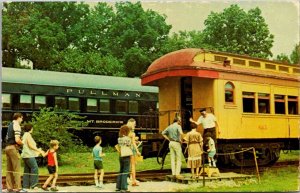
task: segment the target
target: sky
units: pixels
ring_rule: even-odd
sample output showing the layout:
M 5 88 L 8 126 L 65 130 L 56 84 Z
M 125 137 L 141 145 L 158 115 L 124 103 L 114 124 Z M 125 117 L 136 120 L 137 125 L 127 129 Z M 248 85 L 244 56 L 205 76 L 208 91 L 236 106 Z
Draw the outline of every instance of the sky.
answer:
M 205 20 L 211 12 L 222 12 L 224 8 L 228 8 L 232 4 L 237 4 L 246 11 L 256 7 L 260 8 L 270 31 L 270 33 L 274 35 L 274 41 L 272 51 L 274 57 L 282 52 L 289 56 L 297 43 L 299 43 L 299 33 L 300 29 L 299 18 L 299 0 L 258 0 L 254 1 L 248 0 L 192 0 L 186 1 L 182 0 L 164 1 L 143 1 L 142 3 L 144 9 L 151 9 L 167 16 L 166 22 L 173 25 L 172 32 L 177 32 L 180 30 L 203 30 L 205 26 L 203 25 Z

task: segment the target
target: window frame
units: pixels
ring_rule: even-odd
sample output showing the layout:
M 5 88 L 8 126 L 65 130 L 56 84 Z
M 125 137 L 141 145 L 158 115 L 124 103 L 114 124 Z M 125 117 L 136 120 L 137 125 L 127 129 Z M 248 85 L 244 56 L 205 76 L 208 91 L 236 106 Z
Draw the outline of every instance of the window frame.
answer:
M 231 82 L 226 82 L 226 84 L 224 86 L 225 90 L 224 93 L 225 95 L 224 94 L 225 100 L 225 104 L 235 104 L 235 87 L 233 83 Z M 230 92 L 232 96 L 232 101 L 228 101 L 226 100 L 226 96 L 227 92 Z M 226 85 L 230 85 L 231 87 L 232 88 L 227 88 Z

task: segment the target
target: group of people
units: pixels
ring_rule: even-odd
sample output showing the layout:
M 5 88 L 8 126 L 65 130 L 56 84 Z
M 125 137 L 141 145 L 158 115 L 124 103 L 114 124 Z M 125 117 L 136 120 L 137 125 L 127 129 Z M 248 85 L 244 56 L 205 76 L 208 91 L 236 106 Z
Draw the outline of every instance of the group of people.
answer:
M 50 147 L 45 153 L 41 148 L 37 148 L 36 143 L 32 137 L 33 127 L 31 124 L 24 124 L 24 134 L 21 138 L 21 127 L 20 125 L 23 120 L 23 116 L 20 112 L 13 115 L 13 121 L 9 125 L 6 138 L 6 144 L 5 151 L 7 159 L 6 184 L 8 192 L 27 192 L 26 189 L 37 189 L 38 181 L 38 165 L 36 159 L 39 155 L 47 156 L 48 162 L 48 170 L 50 175 L 42 187 L 42 190 L 49 191 L 48 186 L 51 183 L 50 191 L 58 191 L 55 185 L 58 177 L 58 170 L 57 151 L 60 143 L 56 140 L 50 140 Z M 169 146 L 171 157 L 171 168 L 173 177 L 181 178 L 180 174 L 181 170 L 181 157 L 182 151 L 181 144 L 184 140 L 188 146 L 188 167 L 191 168 L 192 178 L 199 178 L 199 169 L 202 165 L 203 143 L 203 139 L 200 133 L 196 129 L 199 124 L 202 124 L 204 128 L 204 136 L 207 140 L 207 150 L 208 154 L 209 166 L 216 166 L 213 156 L 216 154 L 215 141 L 217 121 L 213 114 L 207 113 L 205 109 L 200 110 L 201 115 L 196 122 L 190 117 L 191 129 L 183 139 L 183 134 L 181 126 L 181 117 L 175 117 L 173 123 L 166 128 L 162 133 L 163 137 L 169 141 Z M 118 141 L 116 148 L 119 153 L 120 171 L 119 175 L 117 176 L 116 191 L 128 192 L 128 184 L 135 186 L 139 185 L 136 179 L 136 157 L 141 155 L 138 148 L 138 138 L 134 132 L 136 126 L 136 122 L 132 117 L 126 124 L 120 127 Z M 104 154 L 101 146 L 102 138 L 99 136 L 95 136 L 94 140 L 96 144 L 93 149 L 92 153 L 94 160 L 94 167 L 95 171 L 94 175 L 95 185 L 101 189 L 103 186 L 103 175 L 104 177 L 103 160 Z M 23 189 L 21 183 L 21 164 L 20 159 L 22 158 L 24 162 Z M 22 146 L 22 152 L 20 156 L 19 151 Z M 126 148 L 131 150 L 128 151 L 124 153 Z M 130 175 L 130 183 L 127 182 Z
M 47 156 L 48 160 L 48 170 L 50 175 L 44 184 L 43 183 L 42 189 L 49 191 L 47 187 L 52 180 L 50 191 L 58 191 L 55 185 L 57 178 L 58 165 L 56 152 L 59 147 L 59 142 L 56 140 L 50 140 L 50 148 L 46 152 L 41 149 L 37 147 L 36 143 L 32 136 L 33 128 L 32 124 L 24 124 L 24 133 L 21 137 L 21 124 L 23 120 L 23 115 L 20 113 L 14 113 L 13 117 L 13 121 L 9 124 L 6 137 L 6 145 L 5 150 L 7 162 L 6 175 L 6 180 L 7 192 L 27 192 L 27 189 L 37 189 L 39 172 L 38 171 L 38 165 L 36 159 L 40 154 L 44 157 Z M 23 159 L 24 164 L 23 183 L 23 187 L 21 184 L 21 158 Z M 19 150 L 22 149 L 22 153 L 20 155 Z
M 130 118 L 126 124 L 120 127 L 118 141 L 116 148 L 119 153 L 120 172 L 118 176 L 117 175 L 116 191 L 124 192 L 128 192 L 128 184 L 131 184 L 133 186 L 139 186 L 138 182 L 136 178 L 136 157 L 141 155 L 138 148 L 138 137 L 135 136 L 134 130 L 136 126 L 136 122 L 134 118 Z M 95 171 L 94 176 L 96 186 L 102 188 L 103 186 L 103 179 L 104 173 L 102 159 L 105 155 L 102 151 L 101 142 L 101 136 L 96 136 L 94 140 L 96 144 L 93 149 L 94 167 Z M 126 155 L 122 153 L 126 146 L 130 152 Z M 99 173 L 101 175 L 98 177 Z
M 190 117 L 191 127 L 191 131 L 189 132 L 183 138 L 183 134 L 181 124 L 181 119 L 179 116 L 175 117 L 173 123 L 166 128 L 162 133 L 164 138 L 169 141 L 169 146 L 171 158 L 171 165 L 172 175 L 176 178 L 183 178 L 180 174 L 181 170 L 181 160 L 182 150 L 181 145 L 183 142 L 187 143 L 188 153 L 188 157 L 187 164 L 188 168 L 191 168 L 192 178 L 194 179 L 199 177 L 199 170 L 202 165 L 202 155 L 204 151 L 203 143 L 204 145 L 205 143 L 207 147 L 209 166 L 217 167 L 214 158 L 216 151 L 215 143 L 216 137 L 216 128 L 218 125 L 216 117 L 212 114 L 206 112 L 206 109 L 200 109 L 201 115 L 196 122 Z M 197 131 L 197 126 L 202 124 L 204 131 L 203 137 L 207 140 L 204 144 L 202 135 Z

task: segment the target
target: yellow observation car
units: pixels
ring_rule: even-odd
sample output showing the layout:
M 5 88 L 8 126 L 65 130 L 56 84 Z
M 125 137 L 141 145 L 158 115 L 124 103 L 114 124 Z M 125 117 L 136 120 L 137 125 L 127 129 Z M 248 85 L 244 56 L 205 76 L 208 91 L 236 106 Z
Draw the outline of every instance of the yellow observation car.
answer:
M 184 132 L 188 131 L 190 126 L 189 118 L 193 117 L 196 121 L 200 115 L 199 108 L 205 108 L 217 117 L 219 126 L 216 131 L 217 145 L 217 153 L 237 152 L 249 147 L 255 147 L 259 165 L 266 165 L 274 163 L 279 159 L 281 149 L 299 149 L 299 120 L 300 66 L 286 64 L 248 56 L 200 49 L 182 49 L 165 55 L 154 61 L 142 76 L 142 85 L 159 86 L 159 127 L 162 132 L 171 122 L 177 113 L 181 114 Z M 241 154 L 218 156 L 219 164 L 254 165 L 252 152 L 245 152 Z M 202 134 L 203 130 L 200 125 L 198 129 Z

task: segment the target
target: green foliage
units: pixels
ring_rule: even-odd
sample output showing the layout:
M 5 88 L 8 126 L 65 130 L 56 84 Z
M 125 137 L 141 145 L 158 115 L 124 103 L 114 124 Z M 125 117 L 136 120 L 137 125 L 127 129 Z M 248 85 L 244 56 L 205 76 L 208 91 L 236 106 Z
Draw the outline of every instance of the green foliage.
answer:
M 33 132 L 33 137 L 37 143 L 39 147 L 42 147 L 42 149 L 46 150 L 49 148 L 49 144 L 50 140 L 55 139 L 60 142 L 60 152 L 72 152 L 79 149 L 83 149 L 80 147 L 82 145 L 81 140 L 68 131 L 69 128 L 75 129 L 79 129 L 82 127 L 87 125 L 87 122 L 83 121 L 84 117 L 65 111 L 61 110 L 57 108 L 42 108 L 39 112 L 35 112 L 30 123 L 33 124 L 34 129 Z
M 268 58 L 266 57 L 272 56 L 271 50 L 273 43 L 274 36 L 270 33 L 267 25 L 264 19 L 261 15 L 261 11 L 259 8 L 251 9 L 247 12 L 246 12 L 237 5 L 232 5 L 228 8 L 224 9 L 224 11 L 220 13 L 212 12 L 205 21 L 205 28 L 203 31 L 203 43 L 208 44 L 212 46 L 219 51 L 223 51 L 232 53 L 243 54 L 249 55 L 255 57 Z
M 290 64 L 291 63 L 289 57 L 285 54 L 281 53 L 283 54 L 277 55 L 276 60 L 279 61 Z
M 135 3 L 127 2 L 116 2 L 115 9 L 104 2 L 100 2 L 91 9 L 87 4 L 74 2 L 12 2 L 10 3 L 5 3 L 5 9 L 3 9 L 3 66 L 17 67 L 17 62 L 24 59 L 31 61 L 35 69 L 75 72 L 94 74 L 120 76 L 140 76 L 147 68 L 151 62 L 158 57 L 160 48 L 167 38 L 171 26 L 167 25 L 165 21 L 166 17 L 150 10 L 144 11 L 140 2 Z
M 203 34 L 202 32 L 193 30 L 194 31 L 180 31 L 177 33 L 173 33 L 172 36 L 170 36 L 162 48 L 162 52 L 165 54 L 170 52 L 186 48 L 200 48 L 213 49 L 213 47 L 207 44 L 203 43 Z
M 127 2 L 119 2 L 115 4 L 116 14 L 112 21 L 113 24 L 108 32 L 110 42 L 109 49 L 114 57 L 119 57 L 124 64 L 127 76 L 132 77 L 139 76 L 146 71 L 147 68 L 153 60 L 157 58 L 161 47 L 167 38 L 171 26 L 165 23 L 166 16 L 162 16 L 151 10 L 144 11 L 140 2 L 135 3 Z
M 296 45 L 295 46 L 295 47 L 290 56 L 291 63 L 294 64 L 300 64 L 300 43 Z

